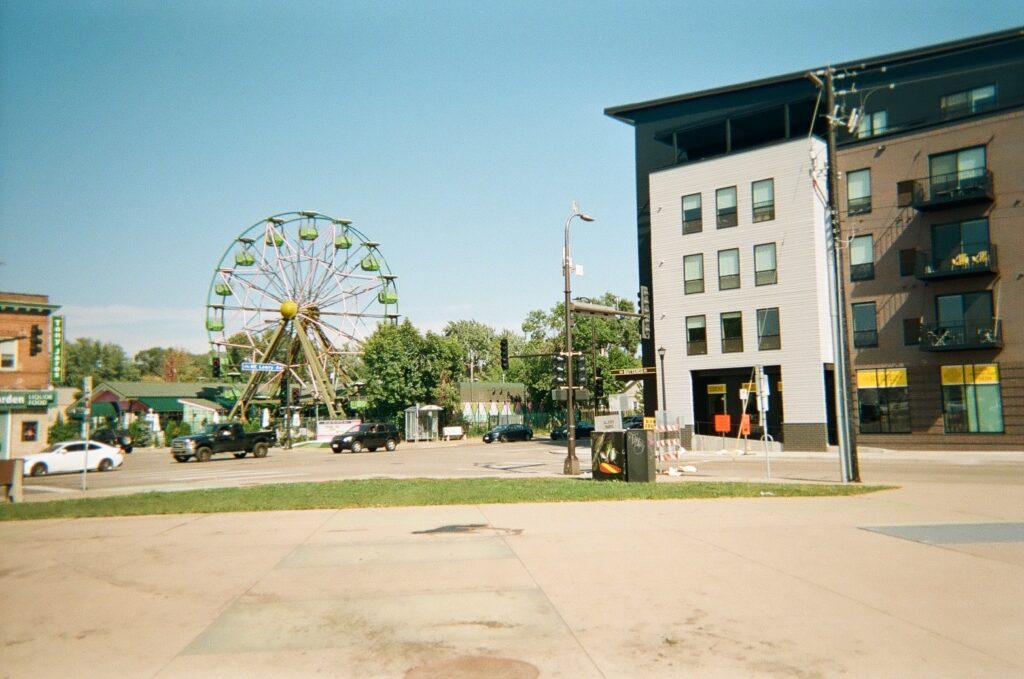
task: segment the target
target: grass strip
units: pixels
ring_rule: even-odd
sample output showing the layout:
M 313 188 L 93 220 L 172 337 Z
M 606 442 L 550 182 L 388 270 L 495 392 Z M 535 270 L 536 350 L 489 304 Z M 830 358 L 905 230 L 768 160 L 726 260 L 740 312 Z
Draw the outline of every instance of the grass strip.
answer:
M 757 498 L 851 496 L 892 488 L 887 486 L 730 482 L 639 483 L 599 482 L 577 479 L 475 479 L 383 479 L 264 485 L 256 487 L 146 493 L 107 497 L 0 505 L 0 521 L 44 519 L 175 514 L 447 505 L 644 500 L 669 500 L 727 498 Z

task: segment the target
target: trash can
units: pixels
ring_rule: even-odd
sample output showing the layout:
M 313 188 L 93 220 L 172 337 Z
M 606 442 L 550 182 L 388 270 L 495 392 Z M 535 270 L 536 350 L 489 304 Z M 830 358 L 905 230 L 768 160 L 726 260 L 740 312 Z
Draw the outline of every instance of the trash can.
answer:
M 625 431 L 595 431 L 591 433 L 592 467 L 592 479 L 597 480 L 626 480 L 627 453 Z
M 626 465 L 626 482 L 656 482 L 656 447 L 655 434 L 654 430 L 633 429 L 625 431 Z

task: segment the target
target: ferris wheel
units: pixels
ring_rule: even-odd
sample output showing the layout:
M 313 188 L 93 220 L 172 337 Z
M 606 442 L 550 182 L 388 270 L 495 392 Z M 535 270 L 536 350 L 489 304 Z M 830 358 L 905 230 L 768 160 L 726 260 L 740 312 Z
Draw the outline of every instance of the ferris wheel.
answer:
M 345 415 L 338 398 L 351 385 L 353 357 L 361 352 L 363 342 L 381 322 L 398 322 L 397 276 L 393 275 L 379 249 L 379 243 L 367 239 L 345 219 L 336 219 L 317 212 L 303 211 L 278 214 L 261 220 L 241 233 L 226 249 L 210 282 L 206 310 L 206 326 L 213 351 L 224 368 L 241 373 L 247 382 L 229 416 L 247 418 L 248 406 L 297 391 L 305 402 L 323 403 L 332 419 Z

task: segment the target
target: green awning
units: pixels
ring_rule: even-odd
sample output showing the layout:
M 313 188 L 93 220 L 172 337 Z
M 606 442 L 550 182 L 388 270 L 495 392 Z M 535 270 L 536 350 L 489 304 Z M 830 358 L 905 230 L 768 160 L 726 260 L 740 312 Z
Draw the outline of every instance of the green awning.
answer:
M 90 410 L 92 417 L 100 417 L 115 418 L 119 414 L 113 403 L 109 402 L 95 402 L 91 404 Z
M 155 413 L 162 413 L 175 412 L 179 413 L 183 412 L 183 406 L 179 401 L 179 397 L 144 397 L 136 399 L 148 408 L 152 408 Z

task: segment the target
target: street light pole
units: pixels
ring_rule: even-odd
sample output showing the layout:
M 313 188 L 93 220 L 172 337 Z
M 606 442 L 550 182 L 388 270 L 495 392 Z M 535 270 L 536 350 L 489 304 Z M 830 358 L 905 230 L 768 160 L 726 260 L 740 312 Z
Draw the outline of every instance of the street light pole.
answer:
M 572 219 L 577 217 L 586 222 L 594 222 L 594 218 L 580 211 L 575 201 L 572 205 L 573 212 L 566 220 L 564 230 L 563 263 L 564 285 L 565 338 L 566 375 L 567 396 L 566 400 L 567 410 L 567 456 L 564 462 L 563 474 L 568 475 L 576 475 L 580 473 L 579 462 L 575 452 L 576 444 L 574 406 L 573 363 L 572 358 L 571 273 L 572 264 L 570 255 L 569 238 L 569 230 Z
M 662 398 L 661 409 L 663 413 L 663 424 L 667 424 L 667 402 L 666 391 L 665 368 L 665 361 L 666 349 L 662 346 L 657 351 L 660 360 L 661 368 L 661 384 Z

